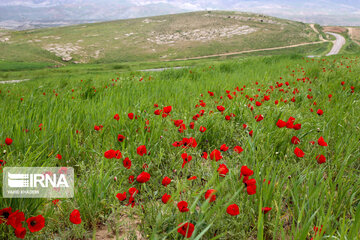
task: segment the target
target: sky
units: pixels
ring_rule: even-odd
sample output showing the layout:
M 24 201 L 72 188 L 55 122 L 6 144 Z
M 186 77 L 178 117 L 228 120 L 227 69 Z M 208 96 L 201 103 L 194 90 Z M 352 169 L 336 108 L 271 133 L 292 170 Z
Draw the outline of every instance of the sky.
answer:
M 325 25 L 360 25 L 360 0 L 210 0 L 212 1 L 204 0 L 0 0 L 0 21 L 12 20 L 15 21 L 36 21 L 57 20 L 53 16 L 59 16 L 56 18 L 67 20 L 96 20 L 94 21 L 121 19 L 150 16 L 183 12 L 205 10 L 231 10 L 236 11 L 260 13 L 277 17 L 306 22 L 313 22 Z

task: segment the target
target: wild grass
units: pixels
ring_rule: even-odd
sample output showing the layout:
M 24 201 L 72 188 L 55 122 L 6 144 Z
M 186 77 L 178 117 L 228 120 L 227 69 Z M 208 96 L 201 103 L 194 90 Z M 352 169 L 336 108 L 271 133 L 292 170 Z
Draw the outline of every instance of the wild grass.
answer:
M 46 227 L 40 233 L 28 233 L 28 239 L 79 238 L 91 238 L 101 225 L 107 225 L 115 236 L 136 239 L 136 232 L 149 239 L 183 239 L 177 230 L 179 224 L 188 221 L 196 225 L 191 239 L 311 239 L 358 239 L 360 228 L 360 190 L 359 114 L 360 108 L 359 59 L 356 55 L 311 59 L 295 56 L 255 57 L 200 64 L 191 69 L 169 70 L 161 72 L 135 72 L 115 73 L 111 71 L 105 73 L 89 68 L 85 73 L 74 68 L 48 69 L 48 74 L 29 82 L 0 86 L 1 111 L 0 126 L 1 144 L 7 136 L 15 140 L 11 146 L 2 146 L 0 158 L 6 161 L 6 166 L 73 166 L 76 174 L 75 195 L 74 199 L 62 199 L 56 206 L 48 199 L 0 199 L 0 209 L 10 207 L 24 212 L 27 217 L 42 214 L 46 220 Z M 240 169 L 244 164 L 253 169 L 258 188 L 255 195 L 248 195 L 240 176 Z M 119 202 L 115 195 L 127 191 L 131 186 L 141 190 L 135 197 L 136 206 L 125 206 L 126 202 Z M 230 147 L 219 162 L 201 158 L 201 153 L 219 149 L 223 143 Z M 199 145 L 195 148 L 184 149 L 171 146 L 176 141 L 180 141 L 184 137 L 194 137 Z M 291 116 L 296 118 L 295 122 L 303 125 L 299 130 L 276 127 L 278 119 L 286 121 Z M 136 176 L 145 170 L 151 174 L 151 180 L 145 184 L 127 182 L 130 175 Z M 154 116 L 154 103 L 162 107 L 173 106 L 169 117 Z M 5 224 L 0 224 L 0 239 L 14 239 L 13 230 Z M 81 212 L 82 224 L 73 226 L 68 216 L 75 207 Z M 124 157 L 120 160 L 104 158 L 104 152 L 110 149 L 119 149 Z M 216 189 L 216 201 L 210 204 L 203 198 L 207 189 Z M 238 216 L 229 216 L 225 211 L 229 204 L 237 204 L 241 212 Z M 180 213 L 175 203 L 182 200 L 189 202 L 190 212 Z M 224 177 L 219 177 L 217 170 L 220 163 L 226 164 L 230 172 Z M 180 134 L 172 120 L 183 119 L 187 129 Z M 185 151 L 194 158 L 182 168 L 181 154 Z M 149 155 L 140 156 L 135 152 L 139 145 L 146 145 Z M 161 198 L 164 193 L 172 195 L 173 202 L 162 204 Z M 296 146 L 305 151 L 305 157 L 299 158 L 293 153 Z M 131 170 L 124 168 L 122 160 L 128 156 L 132 162 Z M 165 175 L 173 180 L 166 188 L 160 184 Z M 319 154 L 326 156 L 326 163 L 319 165 L 315 158 Z M 257 107 L 255 101 L 261 101 L 264 95 L 270 95 L 270 100 Z M 321 135 L 329 145 L 323 148 L 316 143 Z M 203 108 L 206 113 L 196 121 L 191 118 Z M 300 138 L 300 144 L 295 146 L 290 141 L 293 136 Z M 226 90 L 237 93 L 232 100 L 228 99 Z M 239 154 L 233 151 L 236 144 L 245 150 Z M 313 228 L 322 226 L 323 231 L 315 236 Z M 130 120 L 126 114 L 133 112 L 139 119 Z M 117 142 L 118 133 L 126 137 L 125 142 Z M 267 215 L 261 212 L 262 207 L 273 208 Z M 223 115 L 216 109 L 222 104 L 226 109 Z M 206 107 L 196 107 L 200 99 L 206 103 Z M 236 115 L 229 122 L 224 118 L 231 113 Z M 257 123 L 254 117 L 260 114 L 265 118 Z M 101 131 L 94 131 L 94 125 L 104 125 Z M 318 109 L 325 111 L 321 117 L 315 113 Z M 189 122 L 195 122 L 195 129 L 189 129 Z M 199 130 L 204 125 L 208 130 L 202 134 Z M 63 71 L 56 78 L 52 71 Z M 116 113 L 120 115 L 119 122 L 113 118 Z M 55 158 L 56 153 L 63 155 L 61 160 Z M 191 176 L 197 176 L 197 180 L 187 180 Z M 277 82 L 285 84 L 275 89 Z M 208 91 L 214 92 L 214 97 L 209 96 Z M 252 103 L 245 95 L 255 99 Z M 142 169 L 146 162 L 148 169 Z M 330 102 L 328 94 L 333 94 Z

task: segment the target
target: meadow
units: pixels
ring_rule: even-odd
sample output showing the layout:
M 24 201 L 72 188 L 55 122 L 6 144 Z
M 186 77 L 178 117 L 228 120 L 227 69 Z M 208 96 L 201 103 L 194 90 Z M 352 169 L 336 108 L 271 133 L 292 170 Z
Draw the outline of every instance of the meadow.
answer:
M 263 56 L 230 59 L 222 61 L 200 61 L 189 68 L 159 72 L 120 71 L 112 66 L 106 72 L 99 69 L 70 67 L 55 69 L 36 70 L 40 65 L 34 65 L 35 77 L 29 82 L 0 85 L 1 114 L 0 123 L 0 158 L 2 167 L 72 166 L 75 170 L 75 197 L 71 199 L 4 199 L 0 190 L 0 239 L 16 239 L 16 235 L 28 239 L 87 239 L 104 237 L 122 239 L 319 239 L 360 239 L 360 113 L 359 55 L 341 55 L 323 58 L 308 58 L 297 55 L 285 56 Z M 27 219 L 34 217 L 44 224 L 34 230 L 34 220 L 12 220 L 18 223 L 16 232 L 10 221 L 17 210 Z M 29 70 L 25 67 L 22 75 Z

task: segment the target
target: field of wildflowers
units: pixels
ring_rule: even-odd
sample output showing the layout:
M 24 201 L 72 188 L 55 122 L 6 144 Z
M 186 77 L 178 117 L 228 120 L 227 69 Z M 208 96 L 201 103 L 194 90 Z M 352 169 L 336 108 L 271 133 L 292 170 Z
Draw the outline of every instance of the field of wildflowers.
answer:
M 360 57 L 348 55 L 316 59 L 291 56 L 261 57 L 242 60 L 232 60 L 190 68 L 152 73 L 123 73 L 84 78 L 80 75 L 66 80 L 52 79 L 0 86 L 1 113 L 0 122 L 0 167 L 73 167 L 75 171 L 75 196 L 71 199 L 33 199 L 3 198 L 0 190 L 0 239 L 95 239 L 99 230 L 105 228 L 114 238 L 128 239 L 359 239 L 360 225 Z

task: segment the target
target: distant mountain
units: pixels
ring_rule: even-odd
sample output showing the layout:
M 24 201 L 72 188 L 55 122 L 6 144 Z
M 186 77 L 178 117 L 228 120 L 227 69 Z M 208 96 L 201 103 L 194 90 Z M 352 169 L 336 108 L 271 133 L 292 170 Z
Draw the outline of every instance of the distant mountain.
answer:
M 324 25 L 360 25 L 360 0 L 284 0 L 215 0 L 211 1 L 199 0 L 0 0 L 0 27 L 23 29 L 35 27 L 41 27 L 63 25 L 88 22 L 95 22 L 111 20 L 143 17 L 177 13 L 201 10 L 233 10 L 267 14 L 273 16 L 306 22 L 315 22 Z

